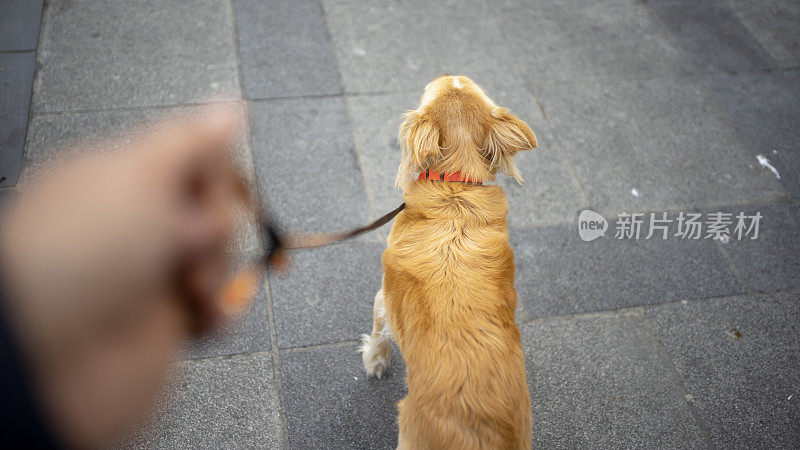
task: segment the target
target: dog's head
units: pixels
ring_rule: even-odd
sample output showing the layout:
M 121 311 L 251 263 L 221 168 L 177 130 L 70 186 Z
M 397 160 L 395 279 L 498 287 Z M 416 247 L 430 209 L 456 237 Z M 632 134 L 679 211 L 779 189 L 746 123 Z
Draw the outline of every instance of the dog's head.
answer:
M 435 79 L 426 86 L 418 108 L 405 113 L 398 137 L 403 154 L 396 181 L 398 186 L 404 187 L 415 173 L 430 169 L 439 172 L 452 172 L 459 171 L 470 179 L 482 181 L 492 180 L 498 171 L 514 178 L 518 183 L 523 184 L 522 177 L 514 162 L 514 155 L 519 151 L 537 148 L 537 138 L 527 124 L 512 114 L 509 109 L 499 106 L 485 94 L 482 88 L 466 76 L 454 76 L 446 74 Z

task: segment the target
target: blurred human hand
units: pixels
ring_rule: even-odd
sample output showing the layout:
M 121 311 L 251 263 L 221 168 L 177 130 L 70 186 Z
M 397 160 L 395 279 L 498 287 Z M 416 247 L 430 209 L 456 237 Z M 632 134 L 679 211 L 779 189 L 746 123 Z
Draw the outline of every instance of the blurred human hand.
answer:
M 247 186 L 232 164 L 231 144 L 242 118 L 232 108 L 210 110 L 178 121 L 163 122 L 126 148 L 109 156 L 92 156 L 70 163 L 40 180 L 0 222 L 0 273 L 7 300 L 5 316 L 27 360 L 35 391 L 58 436 L 67 446 L 94 447 L 115 438 L 148 409 L 165 378 L 169 363 L 174 359 L 179 342 L 200 331 L 218 325 L 225 316 L 218 299 L 230 262 L 224 248 L 231 238 L 237 207 L 250 201 Z

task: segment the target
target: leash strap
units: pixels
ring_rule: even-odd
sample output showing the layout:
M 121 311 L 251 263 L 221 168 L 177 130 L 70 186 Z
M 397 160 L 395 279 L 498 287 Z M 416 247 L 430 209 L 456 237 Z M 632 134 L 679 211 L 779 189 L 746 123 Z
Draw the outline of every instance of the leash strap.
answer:
M 287 250 L 318 247 L 331 244 L 355 237 L 366 232 L 376 229 L 387 223 L 404 209 L 405 202 L 392 211 L 367 225 L 343 232 L 335 233 L 303 234 L 294 234 L 284 235 L 274 221 L 270 220 L 263 209 L 259 209 L 259 230 L 265 246 L 264 253 L 250 263 L 246 263 L 231 279 L 222 291 L 222 308 L 228 311 L 238 312 L 244 310 L 252 300 L 255 287 L 258 281 L 271 266 L 284 266 L 286 260 L 283 252 Z
M 262 235 L 267 242 L 265 243 L 267 247 L 265 256 L 268 262 L 276 252 L 283 250 L 313 248 L 328 245 L 352 238 L 380 227 L 392 220 L 398 214 L 405 208 L 405 202 L 395 209 L 367 225 L 343 232 L 333 233 L 316 233 L 312 234 L 296 233 L 285 235 L 279 231 L 279 227 L 274 222 L 267 219 L 262 215 L 261 225 Z

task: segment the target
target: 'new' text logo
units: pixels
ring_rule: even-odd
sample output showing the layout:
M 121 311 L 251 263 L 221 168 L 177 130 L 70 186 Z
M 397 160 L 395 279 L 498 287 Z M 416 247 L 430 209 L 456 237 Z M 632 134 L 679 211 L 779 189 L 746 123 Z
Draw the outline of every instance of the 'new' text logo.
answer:
M 608 228 L 608 222 L 603 216 L 591 210 L 586 209 L 581 212 L 578 219 L 578 230 L 580 238 L 584 241 L 591 241 L 599 237 L 603 236 Z

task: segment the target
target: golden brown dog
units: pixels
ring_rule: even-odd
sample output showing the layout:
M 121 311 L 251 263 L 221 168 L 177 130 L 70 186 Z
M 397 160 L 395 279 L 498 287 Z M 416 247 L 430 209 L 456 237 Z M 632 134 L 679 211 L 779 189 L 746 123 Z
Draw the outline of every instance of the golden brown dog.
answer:
M 367 374 L 381 378 L 389 364 L 392 335 L 396 339 L 407 364 L 408 396 L 398 403 L 399 427 L 398 448 L 421 449 L 516 449 L 531 447 L 531 408 L 519 331 L 515 323 L 516 293 L 514 286 L 514 263 L 507 232 L 507 203 L 501 187 L 480 184 L 501 172 L 523 182 L 513 158 L 517 152 L 537 147 L 536 137 L 527 125 L 505 108 L 498 106 L 468 77 L 443 75 L 427 85 L 418 109 L 407 112 L 398 136 L 404 151 L 396 182 L 404 190 L 405 208 L 395 219 L 383 257 L 384 284 L 375 297 L 373 332 L 362 337 L 362 357 Z M 428 180 L 431 172 L 445 173 L 434 181 Z M 423 171 L 425 180 L 412 180 L 412 176 Z

